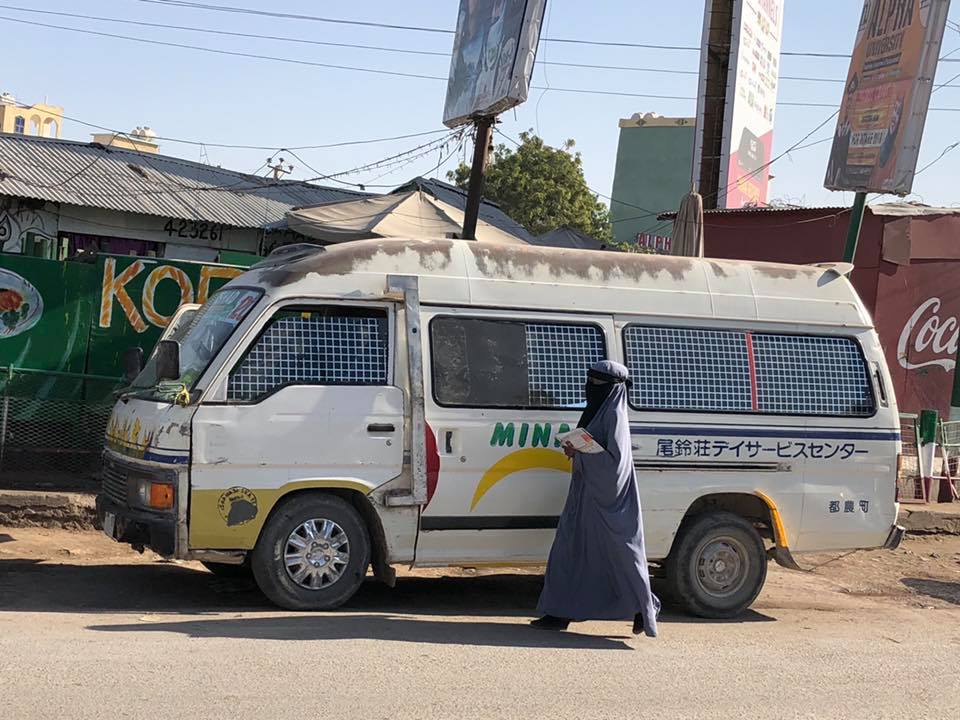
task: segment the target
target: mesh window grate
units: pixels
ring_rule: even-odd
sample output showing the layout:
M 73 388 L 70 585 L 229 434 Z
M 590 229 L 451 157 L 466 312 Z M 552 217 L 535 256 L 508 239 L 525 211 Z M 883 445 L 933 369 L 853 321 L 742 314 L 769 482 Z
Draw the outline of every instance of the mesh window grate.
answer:
M 753 340 L 756 367 L 759 412 L 775 414 L 853 416 L 870 416 L 876 410 L 864 361 L 855 342 L 848 338 L 755 334 Z
M 587 368 L 594 363 L 604 359 L 605 353 L 603 334 L 597 327 L 527 323 L 526 329 L 529 399 L 531 406 L 564 408 L 571 407 L 585 406 L 584 389 Z
M 742 332 L 644 326 L 628 326 L 624 331 L 627 362 L 633 384 L 629 394 L 631 405 L 641 409 L 664 410 L 752 411 L 751 387 L 745 336 Z
M 275 319 L 231 375 L 227 399 L 238 401 L 253 401 L 287 384 L 330 384 L 383 385 L 387 383 L 388 363 L 386 315 L 367 312 L 336 311 L 284 312 Z

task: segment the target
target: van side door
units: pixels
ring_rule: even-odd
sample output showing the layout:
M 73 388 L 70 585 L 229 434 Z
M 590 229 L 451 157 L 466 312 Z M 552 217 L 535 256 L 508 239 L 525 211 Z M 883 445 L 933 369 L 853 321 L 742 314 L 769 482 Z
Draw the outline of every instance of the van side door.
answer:
M 238 348 L 217 381 L 226 385 L 208 401 L 206 395 L 193 420 L 193 447 L 191 477 L 190 542 L 192 547 L 251 549 L 274 502 L 291 490 L 329 487 L 367 492 L 400 474 L 403 460 L 404 394 L 394 381 L 393 357 L 394 309 L 391 303 L 296 303 L 273 308 L 246 349 Z M 233 497 L 246 500 L 244 517 L 232 517 Z
M 571 464 L 560 448 L 557 435 L 576 426 L 585 403 L 583 390 L 589 365 L 608 356 L 613 321 L 608 317 L 534 312 L 424 308 L 422 313 L 425 354 L 425 406 L 427 423 L 433 438 L 436 473 L 429 502 L 422 511 L 417 554 L 417 564 L 472 563 L 541 563 L 546 559 L 569 488 Z

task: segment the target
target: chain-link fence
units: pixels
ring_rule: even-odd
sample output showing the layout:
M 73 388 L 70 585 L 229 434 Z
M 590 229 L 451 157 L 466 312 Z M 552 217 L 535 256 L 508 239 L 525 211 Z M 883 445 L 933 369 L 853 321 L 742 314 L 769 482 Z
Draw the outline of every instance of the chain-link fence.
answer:
M 900 413 L 900 426 L 902 447 L 897 480 L 899 501 L 904 502 L 926 502 L 926 495 L 923 480 L 921 476 L 917 422 L 919 418 L 918 414 Z
M 939 442 L 943 452 L 943 476 L 947 477 L 952 484 L 954 497 L 960 495 L 960 421 L 942 421 L 939 428 L 940 432 Z
M 0 367 L 0 478 L 23 473 L 57 473 L 77 477 L 94 475 L 99 467 L 105 430 L 115 399 L 114 392 L 122 386 L 120 378 L 34 370 L 11 367 Z

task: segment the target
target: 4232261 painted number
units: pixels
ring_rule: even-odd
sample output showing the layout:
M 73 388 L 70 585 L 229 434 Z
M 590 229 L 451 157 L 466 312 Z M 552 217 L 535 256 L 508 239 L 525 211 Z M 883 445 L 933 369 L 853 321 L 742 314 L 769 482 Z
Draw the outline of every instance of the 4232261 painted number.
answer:
M 176 237 L 185 239 L 219 241 L 222 237 L 225 226 L 221 224 L 186 220 L 169 219 L 163 228 L 169 237 Z

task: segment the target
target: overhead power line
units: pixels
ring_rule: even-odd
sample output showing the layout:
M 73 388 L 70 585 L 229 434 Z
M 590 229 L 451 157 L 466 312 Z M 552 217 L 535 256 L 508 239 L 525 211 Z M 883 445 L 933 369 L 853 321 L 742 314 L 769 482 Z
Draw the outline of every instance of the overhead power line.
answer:
M 185 31 L 225 37 L 274 41 L 305 45 L 365 50 L 450 59 L 450 52 L 342 42 L 335 42 L 287 36 L 232 31 L 184 25 L 150 22 L 146 21 L 49 10 L 43 10 L 12 5 L 0 4 L 0 9 L 10 10 L 38 15 L 61 17 L 157 29 Z M 538 59 L 536 64 L 551 66 L 583 69 L 694 76 L 698 76 L 700 71 L 690 70 L 622 65 L 569 62 Z M 845 84 L 845 79 L 786 75 L 781 75 L 779 80 Z
M 446 81 L 447 77 L 354 66 L 315 62 L 313 61 L 198 46 L 194 45 L 157 40 L 38 22 L 4 16 L 0 16 L 0 20 L 28 25 L 154 45 L 229 56 L 340 70 L 435 81 Z M 630 97 L 653 99 L 691 101 L 696 100 L 695 96 L 685 96 L 639 93 L 588 88 L 575 88 L 531 86 L 531 89 L 588 95 Z M 792 101 L 779 101 L 777 105 L 788 107 L 836 107 L 836 104 Z M 960 108 L 930 108 L 931 111 L 960 112 Z
M 185 8 L 226 13 L 253 15 L 281 19 L 289 19 L 396 30 L 452 35 L 456 32 L 448 28 L 444 28 L 386 23 L 317 16 L 297 13 L 290 13 L 182 0 L 136 0 L 139 2 L 175 8 Z M 546 42 L 607 47 L 622 47 L 660 50 L 701 52 L 701 46 L 642 43 L 619 41 L 600 41 L 577 38 L 566 38 L 544 37 L 540 42 Z M 840 53 L 797 51 L 783 51 L 781 55 L 790 56 L 849 59 L 850 53 Z

